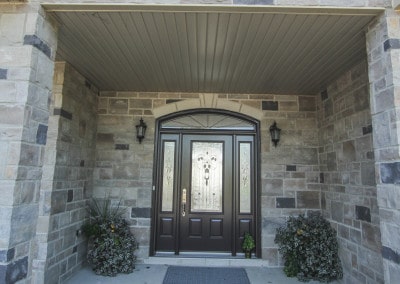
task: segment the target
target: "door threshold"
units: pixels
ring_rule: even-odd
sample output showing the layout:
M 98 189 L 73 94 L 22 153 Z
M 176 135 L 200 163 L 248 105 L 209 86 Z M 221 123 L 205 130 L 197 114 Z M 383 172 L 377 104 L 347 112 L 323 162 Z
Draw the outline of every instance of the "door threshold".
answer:
M 243 253 L 238 253 L 237 256 L 232 256 L 232 254 L 231 253 L 211 252 L 180 252 L 178 256 L 173 252 L 156 252 L 154 257 L 161 257 L 182 258 L 209 258 L 230 259 L 236 259 L 245 258 Z
M 176 255 L 172 253 L 166 253 L 156 253 L 156 255 L 143 260 L 144 264 L 166 265 L 181 266 L 185 266 L 220 267 L 268 267 L 268 261 L 263 259 L 255 258 L 248 259 L 244 258 L 244 254 L 235 257 L 228 254 L 224 256 L 219 253 L 216 254 L 212 253 L 203 254 L 197 253 L 187 253 L 183 255 Z

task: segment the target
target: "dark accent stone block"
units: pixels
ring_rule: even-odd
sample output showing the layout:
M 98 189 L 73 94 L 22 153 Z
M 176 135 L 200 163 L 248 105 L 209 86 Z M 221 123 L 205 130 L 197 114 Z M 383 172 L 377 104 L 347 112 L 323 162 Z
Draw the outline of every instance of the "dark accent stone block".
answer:
M 356 205 L 355 211 L 356 215 L 356 219 L 359 220 L 365 221 L 367 222 L 371 222 L 371 217 L 370 208 L 362 206 L 358 206 Z
M 277 197 L 276 200 L 276 208 L 295 208 L 295 198 L 285 198 Z
M 129 150 L 129 144 L 115 144 L 115 150 Z
M 49 46 L 43 41 L 38 37 L 35 35 L 25 35 L 24 40 L 24 45 L 31 45 L 35 47 L 41 51 L 48 57 L 50 58 L 51 54 L 51 50 Z
M 327 99 L 328 99 L 328 94 L 327 90 L 323 90 L 321 93 L 321 100 L 323 101 Z
M 78 249 L 77 245 L 76 247 L 75 245 L 73 248 L 73 253 L 76 253 Z
M 0 262 L 7 262 L 11 261 L 14 257 L 15 253 L 15 248 L 10 248 L 12 249 L 4 250 L 0 250 Z
M 131 213 L 131 217 L 134 218 L 150 218 L 151 216 L 151 208 L 132 208 Z
M 320 173 L 320 183 L 324 183 L 324 173 Z
M 69 112 L 63 109 L 55 108 L 54 111 L 54 115 L 60 115 L 60 116 L 70 120 L 72 120 L 72 113 Z
M 173 103 L 181 101 L 180 99 L 167 99 L 166 102 L 166 104 Z
M 36 143 L 42 145 L 46 145 L 47 141 L 47 136 L 48 126 L 41 124 L 39 124 L 36 137 Z
M 68 190 L 67 201 L 68 202 L 72 202 L 73 200 L 73 190 Z
M 27 277 L 28 267 L 28 258 L 27 256 L 14 262 L 12 262 L 6 265 L 0 265 L 0 283 L 15 283 L 20 280 L 24 279 Z
M 7 79 L 7 75 L 8 71 L 9 70 L 5 69 L 0 68 L 0 79 Z
M 396 252 L 390 248 L 385 246 L 383 246 L 382 249 L 382 256 L 383 258 L 391 261 L 397 264 L 400 264 L 400 254 Z
M 382 183 L 387 184 L 400 184 L 400 162 L 396 162 L 392 163 L 384 163 L 380 164 L 380 174 Z
M 400 49 L 400 39 L 388 39 L 384 42 L 383 46 L 384 44 L 384 51 L 386 51 L 390 49 Z
M 262 110 L 278 111 L 279 109 L 279 107 L 278 102 L 274 101 L 262 101 Z
M 80 167 L 84 167 L 85 165 L 85 161 L 83 160 L 81 160 L 80 165 Z
M 296 171 L 297 169 L 296 165 L 287 165 L 286 167 L 286 171 Z
M 368 125 L 368 126 L 362 128 L 363 135 L 365 135 L 371 133 L 372 133 L 372 125 Z

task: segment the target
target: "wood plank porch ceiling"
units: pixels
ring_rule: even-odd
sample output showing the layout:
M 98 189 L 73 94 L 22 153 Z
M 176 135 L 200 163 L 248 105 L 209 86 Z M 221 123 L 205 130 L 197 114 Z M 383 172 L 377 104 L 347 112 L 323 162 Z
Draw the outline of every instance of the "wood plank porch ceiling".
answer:
M 60 25 L 57 58 L 69 62 L 90 81 L 105 91 L 111 90 L 142 91 L 236 93 L 249 93 L 316 94 L 340 74 L 361 60 L 366 60 L 365 28 L 383 9 L 310 7 L 306 8 L 260 6 L 168 6 L 158 5 L 150 6 L 128 5 L 67 5 L 45 4 L 45 9 L 54 16 Z

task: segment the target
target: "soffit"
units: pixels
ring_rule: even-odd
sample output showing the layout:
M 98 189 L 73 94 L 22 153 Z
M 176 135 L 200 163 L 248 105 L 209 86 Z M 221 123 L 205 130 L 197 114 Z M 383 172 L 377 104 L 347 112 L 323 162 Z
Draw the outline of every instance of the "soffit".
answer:
M 261 6 L 189 6 L 89 5 L 62 5 L 44 4 L 45 9 L 54 16 L 59 23 L 58 57 L 69 62 L 90 81 L 103 90 L 112 90 L 180 92 L 313 94 L 317 93 L 340 74 L 361 60 L 366 59 L 365 28 L 382 9 L 347 9 L 311 7 L 305 8 Z

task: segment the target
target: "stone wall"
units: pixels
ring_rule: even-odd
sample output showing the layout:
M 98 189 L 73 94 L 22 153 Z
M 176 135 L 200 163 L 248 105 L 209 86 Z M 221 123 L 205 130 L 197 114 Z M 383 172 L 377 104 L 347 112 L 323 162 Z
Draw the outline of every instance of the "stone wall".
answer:
M 38 213 L 40 181 L 41 183 L 43 158 L 48 124 L 48 102 L 52 87 L 53 63 L 57 43 L 55 27 L 46 17 L 39 7 L 33 6 L 28 8 L 23 5 L 6 4 L 2 3 L 0 7 L 0 154 L 1 158 L 0 165 L 0 279 L 0 283 L 13 283 L 19 280 L 31 278 L 32 258 L 35 249 L 34 242 Z
M 321 173 L 322 196 L 321 200 L 323 212 L 337 231 L 340 245 L 340 255 L 345 273 L 345 283 L 383 283 L 382 258 L 380 254 L 381 248 L 379 221 L 379 211 L 377 203 L 371 118 L 370 112 L 368 74 L 366 62 L 362 62 L 344 74 L 319 95 L 318 106 L 318 118 L 320 147 L 319 154 Z
M 218 94 L 218 101 L 233 101 L 263 112 L 264 116 L 261 122 L 261 134 L 262 138 L 261 149 L 262 205 L 261 209 L 263 221 L 262 236 L 263 258 L 268 259 L 270 266 L 278 266 L 278 254 L 274 242 L 275 228 L 283 223 L 287 215 L 300 213 L 312 209 L 320 210 L 320 192 L 318 158 L 318 142 L 316 118 L 316 100 L 314 96 L 259 95 L 238 94 Z M 140 244 L 138 256 L 142 258 L 148 257 L 150 240 L 150 220 L 151 202 L 155 120 L 152 114 L 154 109 L 180 101 L 192 102 L 200 96 L 194 93 L 151 93 L 129 92 L 102 92 L 99 100 L 96 163 L 94 174 L 94 195 L 101 198 L 108 196 L 116 202 L 121 198 L 127 209 L 127 216 Z M 275 149 L 270 140 L 269 126 L 275 121 L 282 130 L 282 140 Z M 135 127 L 142 115 L 149 129 L 141 145 L 136 139 Z M 213 94 L 204 94 L 205 97 Z
M 374 148 L 378 203 L 379 207 L 383 264 L 386 283 L 396 283 L 400 278 L 400 188 L 400 129 L 399 125 L 400 117 L 399 109 L 400 71 L 400 29 L 398 12 L 387 10 L 377 21 L 370 26 L 367 35 L 367 42 L 369 77 L 371 88 L 371 108 L 374 143 Z
M 38 253 L 35 261 L 38 267 L 34 270 L 37 281 L 45 283 L 57 283 L 71 276 L 71 274 L 82 267 L 82 263 L 85 259 L 86 247 L 86 239 L 78 233 L 86 217 L 86 201 L 92 194 L 92 177 L 95 160 L 95 149 L 97 114 L 97 90 L 69 65 L 63 62 L 57 62 L 55 66 L 54 83 L 54 91 L 51 99 L 48 138 L 44 159 L 43 174 L 40 196 L 39 218 L 37 230 Z

